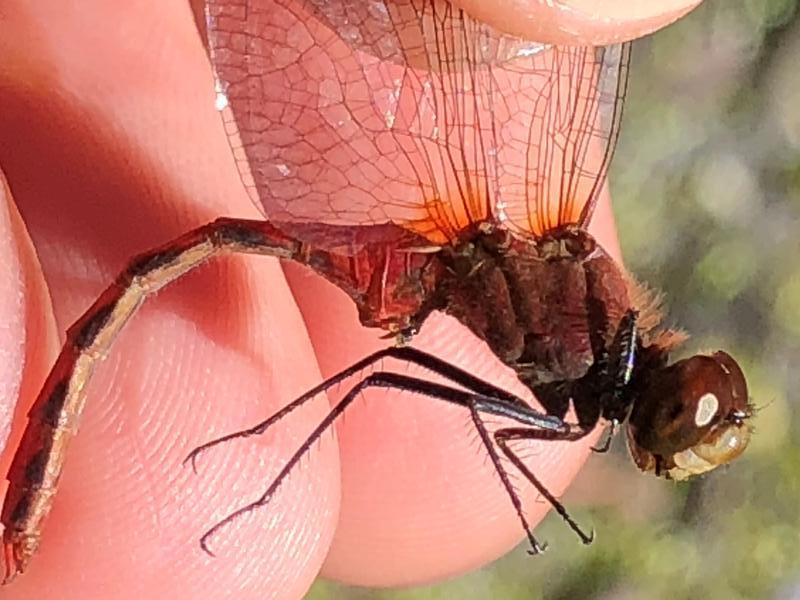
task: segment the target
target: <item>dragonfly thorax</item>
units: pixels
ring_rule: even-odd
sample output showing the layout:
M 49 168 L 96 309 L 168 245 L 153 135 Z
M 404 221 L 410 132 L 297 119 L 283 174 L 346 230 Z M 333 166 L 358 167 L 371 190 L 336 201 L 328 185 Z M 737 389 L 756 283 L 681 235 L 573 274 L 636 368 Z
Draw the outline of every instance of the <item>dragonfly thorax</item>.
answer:
M 489 346 L 502 361 L 515 370 L 526 384 L 533 389 L 542 384 L 581 378 L 614 336 L 619 319 L 630 307 L 625 276 L 619 267 L 588 233 L 577 228 L 565 227 L 539 240 L 530 241 L 498 237 L 498 233 L 477 236 L 461 246 L 443 250 L 438 258 L 444 266 L 440 286 L 444 311 L 456 317 Z

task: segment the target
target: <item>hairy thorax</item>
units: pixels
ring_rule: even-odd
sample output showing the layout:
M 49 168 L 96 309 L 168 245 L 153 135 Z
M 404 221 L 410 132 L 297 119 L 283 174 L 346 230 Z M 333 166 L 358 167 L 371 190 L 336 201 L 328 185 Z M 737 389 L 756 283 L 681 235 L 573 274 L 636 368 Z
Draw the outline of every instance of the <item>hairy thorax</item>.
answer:
M 503 231 L 478 234 L 468 241 L 441 253 L 440 258 L 448 274 L 441 283 L 446 293 L 446 311 L 457 318 L 488 344 L 498 357 L 517 372 L 522 380 L 532 384 L 577 379 L 586 373 L 600 350 L 610 343 L 622 314 L 630 307 L 626 278 L 623 272 L 589 234 L 574 227 L 564 227 L 537 241 L 522 241 Z

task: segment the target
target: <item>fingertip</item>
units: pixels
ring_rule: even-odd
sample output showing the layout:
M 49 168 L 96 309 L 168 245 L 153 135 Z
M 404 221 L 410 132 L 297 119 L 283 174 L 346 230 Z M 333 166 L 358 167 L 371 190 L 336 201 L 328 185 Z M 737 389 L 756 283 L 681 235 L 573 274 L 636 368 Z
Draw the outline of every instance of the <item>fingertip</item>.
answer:
M 597 241 L 610 256 L 622 264 L 622 256 L 611 199 L 607 183 L 603 187 L 590 223 L 588 229 Z
M 218 559 L 204 555 L 197 542 L 204 531 L 259 493 L 328 408 L 323 398 L 269 434 L 215 451 L 196 476 L 179 464 L 192 447 L 218 435 L 251 425 L 319 381 L 319 373 L 302 323 L 276 260 L 237 257 L 216 261 L 158 293 L 126 327 L 87 387 L 87 402 L 79 435 L 72 441 L 52 514 L 45 525 L 41 550 L 14 588 L 18 598 L 153 597 L 261 597 L 275 588 L 297 598 L 310 586 L 324 557 L 338 509 L 338 466 L 334 447 L 328 441 L 312 449 L 314 466 L 294 474 L 271 504 L 247 515 L 208 540 Z M 24 58 L 46 75 L 34 82 L 20 78 L 7 80 L 7 105 L 0 120 L 11 143 L 0 148 L 50 283 L 62 332 L 135 255 L 221 215 L 253 215 L 213 103 L 213 78 L 185 8 L 154 12 L 148 3 L 133 3 L 123 8 L 97 3 L 80 8 L 55 2 L 45 10 L 18 11 L 28 19 L 15 30 L 15 36 L 43 41 L 9 57 L 15 72 L 27 73 L 18 63 Z M 38 392 L 53 357 L 32 344 L 45 368 L 32 379 L 31 398 Z M 142 55 L 138 41 L 153 40 L 157 50 Z M 4 297 L 24 297 L 19 285 Z M 39 316 L 47 314 L 44 303 L 33 308 Z M 90 35 L 93 45 L 73 43 Z
M 0 170 L 0 270 L 3 274 L 0 286 L 0 353 L 0 438 L 0 448 L 4 448 L 0 462 L 0 473 L 6 473 L 26 422 L 27 413 L 56 353 L 59 343 L 49 295 L 35 250 L 14 202 L 4 174 Z
M 559 0 L 555 2 L 536 0 L 453 0 L 454 4 L 462 8 L 473 17 L 509 34 L 539 42 L 572 45 L 607 45 L 640 37 L 666 26 L 680 18 L 700 4 L 700 0 L 661 0 L 657 2 L 631 2 L 627 0 Z

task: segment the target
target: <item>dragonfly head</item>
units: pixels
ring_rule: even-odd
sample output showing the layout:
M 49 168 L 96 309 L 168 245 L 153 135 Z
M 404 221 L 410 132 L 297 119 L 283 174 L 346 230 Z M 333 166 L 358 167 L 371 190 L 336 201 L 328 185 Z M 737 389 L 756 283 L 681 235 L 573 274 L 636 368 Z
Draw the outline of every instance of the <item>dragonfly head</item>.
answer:
M 752 428 L 750 421 L 753 410 L 748 398 L 747 386 L 742 370 L 733 358 L 725 352 L 719 351 L 709 355 L 697 355 L 646 374 L 637 389 L 628 429 L 628 445 L 633 458 L 641 470 L 671 479 L 680 480 L 709 471 L 738 457 L 748 445 Z

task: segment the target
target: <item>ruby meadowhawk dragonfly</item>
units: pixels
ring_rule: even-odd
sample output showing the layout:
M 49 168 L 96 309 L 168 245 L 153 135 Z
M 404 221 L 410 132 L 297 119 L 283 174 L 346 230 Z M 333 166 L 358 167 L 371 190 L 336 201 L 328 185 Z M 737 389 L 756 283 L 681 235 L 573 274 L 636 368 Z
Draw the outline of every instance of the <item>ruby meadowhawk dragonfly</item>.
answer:
M 508 471 L 516 470 L 547 500 L 584 543 L 592 540 L 515 451 L 515 441 L 579 441 L 602 423 L 610 424 L 609 436 L 624 423 L 632 457 L 641 470 L 677 480 L 710 470 L 739 456 L 749 442 L 751 409 L 742 370 L 722 351 L 669 363 L 669 355 L 684 339 L 664 326 L 652 296 L 614 261 L 587 231 L 613 154 L 624 101 L 630 51 L 628 44 L 604 48 L 539 45 L 499 34 L 443 2 L 407 0 L 351 4 L 268 0 L 235 5 L 211 0 L 206 9 L 209 54 L 216 76 L 217 103 L 229 127 L 232 149 L 249 193 L 266 218 L 261 221 L 221 218 L 135 258 L 68 332 L 67 340 L 30 413 L 28 424 L 8 475 L 10 485 L 2 511 L 5 582 L 23 571 L 38 547 L 56 492 L 68 445 L 87 399 L 84 391 L 95 366 L 144 299 L 216 255 L 234 253 L 267 255 L 300 263 L 337 285 L 355 303 L 363 326 L 381 329 L 397 343 L 364 359 L 289 403 L 260 424 L 203 444 L 190 455 L 189 461 L 223 441 L 259 434 L 334 385 L 365 372 L 298 448 L 261 497 L 222 519 L 199 539 L 205 551 L 212 536 L 242 514 L 266 506 L 301 460 L 365 388 L 395 388 L 463 408 L 536 554 L 544 547 L 533 534 Z M 534 392 L 541 408 L 409 344 L 434 310 L 456 317 Z M 380 368 L 385 357 L 415 365 L 435 374 L 442 382 Z M 509 424 L 490 431 L 486 418 L 501 417 Z

